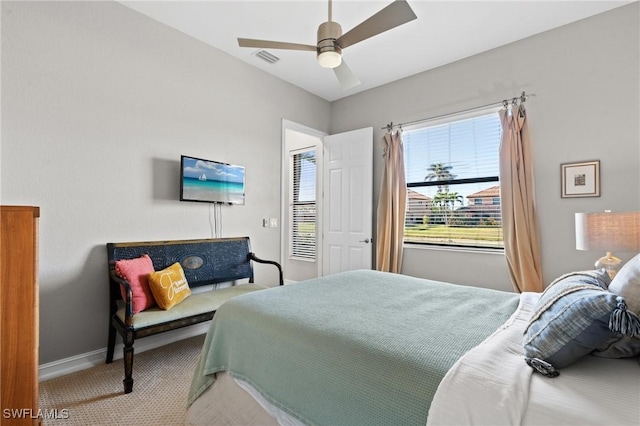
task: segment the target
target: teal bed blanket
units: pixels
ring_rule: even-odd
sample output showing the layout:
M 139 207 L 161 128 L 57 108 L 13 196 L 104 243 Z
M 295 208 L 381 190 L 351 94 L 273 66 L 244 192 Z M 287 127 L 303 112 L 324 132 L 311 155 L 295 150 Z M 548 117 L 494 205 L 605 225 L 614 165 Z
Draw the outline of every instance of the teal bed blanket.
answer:
M 238 296 L 223 304 L 216 314 L 207 335 L 191 386 L 189 397 L 189 405 L 215 381 L 215 372 L 225 371 L 251 384 L 271 403 L 308 425 L 425 425 L 430 404 L 440 381 L 456 360 L 491 334 L 510 317 L 518 305 L 519 295 L 511 293 L 445 283 L 374 271 L 351 271 Z

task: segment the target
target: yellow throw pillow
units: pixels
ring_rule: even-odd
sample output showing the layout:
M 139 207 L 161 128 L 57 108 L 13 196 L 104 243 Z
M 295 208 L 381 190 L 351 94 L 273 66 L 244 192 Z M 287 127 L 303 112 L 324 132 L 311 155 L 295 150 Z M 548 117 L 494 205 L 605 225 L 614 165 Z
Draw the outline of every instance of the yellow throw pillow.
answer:
M 177 262 L 163 270 L 154 272 L 149 275 L 148 280 L 149 286 L 157 304 L 162 309 L 167 310 L 179 303 L 191 294 L 189 286 L 180 263 Z

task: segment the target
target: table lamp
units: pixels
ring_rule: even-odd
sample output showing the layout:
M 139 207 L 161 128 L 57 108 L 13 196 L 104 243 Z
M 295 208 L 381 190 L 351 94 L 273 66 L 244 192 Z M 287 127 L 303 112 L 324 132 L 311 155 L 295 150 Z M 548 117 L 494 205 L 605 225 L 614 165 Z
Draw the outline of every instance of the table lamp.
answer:
M 607 211 L 596 213 L 575 213 L 576 239 L 576 250 L 600 250 L 605 251 L 605 255 L 596 261 L 595 269 L 605 269 L 612 280 L 621 267 L 621 260 L 613 255 L 613 251 L 636 252 L 640 250 L 640 212 L 616 212 Z

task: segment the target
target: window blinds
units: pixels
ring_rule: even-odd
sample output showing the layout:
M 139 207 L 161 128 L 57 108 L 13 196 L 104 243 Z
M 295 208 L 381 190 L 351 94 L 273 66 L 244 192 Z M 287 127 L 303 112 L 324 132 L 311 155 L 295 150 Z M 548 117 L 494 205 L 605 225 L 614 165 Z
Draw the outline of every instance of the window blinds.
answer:
M 315 151 L 305 151 L 292 154 L 292 172 L 291 235 L 291 256 L 304 259 L 315 260 L 316 256 L 316 156 Z
M 405 224 L 405 242 L 446 245 L 502 248 L 502 240 L 499 183 L 499 148 L 502 130 L 498 114 L 493 112 L 470 118 L 453 120 L 443 123 L 429 125 L 428 123 L 404 132 L 405 166 L 408 191 L 408 200 Z

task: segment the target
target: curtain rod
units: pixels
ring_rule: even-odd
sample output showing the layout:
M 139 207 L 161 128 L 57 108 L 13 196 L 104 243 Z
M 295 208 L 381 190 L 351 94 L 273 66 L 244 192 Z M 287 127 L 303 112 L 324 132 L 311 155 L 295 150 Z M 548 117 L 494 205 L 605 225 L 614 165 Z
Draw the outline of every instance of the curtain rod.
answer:
M 514 97 L 510 99 L 506 99 L 488 104 L 476 107 L 458 111 L 441 115 L 435 116 L 398 124 L 394 125 L 392 121 L 391 123 L 380 129 L 391 131 L 395 127 L 401 127 L 404 125 L 410 125 L 428 121 L 436 119 L 444 118 L 465 113 L 500 105 L 507 107 L 509 103 L 516 104 L 519 99 L 521 103 L 524 103 L 527 98 L 535 96 L 535 94 L 527 94 L 523 91 L 519 97 Z

